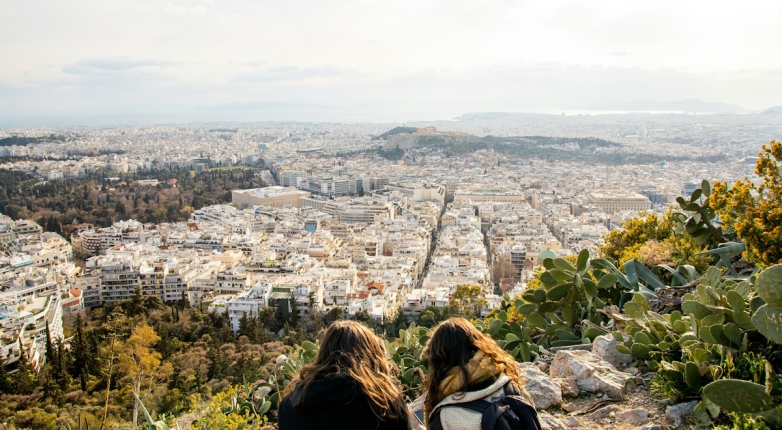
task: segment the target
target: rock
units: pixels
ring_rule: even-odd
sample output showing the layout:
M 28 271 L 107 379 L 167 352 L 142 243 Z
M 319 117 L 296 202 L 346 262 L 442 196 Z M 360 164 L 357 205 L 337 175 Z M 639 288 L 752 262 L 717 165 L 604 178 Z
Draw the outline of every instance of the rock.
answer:
M 573 412 L 578 409 L 577 405 L 576 405 L 573 403 L 567 403 L 563 405 L 562 404 L 562 409 L 566 412 Z
M 520 369 L 526 378 L 526 383 L 524 387 L 534 400 L 536 409 L 539 410 L 545 410 L 552 406 L 562 404 L 562 390 L 559 384 L 555 382 L 547 375 L 539 370 L 539 369 L 534 363 L 520 363 Z
M 619 421 L 624 422 L 633 426 L 639 426 L 643 424 L 648 420 L 650 415 L 649 412 L 643 409 L 633 409 L 618 413 L 617 418 Z
M 664 428 L 662 426 L 654 424 L 648 424 L 638 428 L 640 429 L 638 430 L 663 430 Z
M 639 369 L 635 367 L 630 367 L 625 369 L 624 370 L 624 371 L 633 375 L 637 377 L 641 377 L 641 373 Z
M 646 380 L 654 378 L 657 374 L 656 372 L 648 372 L 641 375 L 642 380 L 643 379 Z
M 678 427 L 683 425 L 687 416 L 690 415 L 699 402 L 697 401 L 690 401 L 692 402 L 681 403 L 667 407 L 666 412 L 666 419 L 670 422 L 675 426 Z
M 555 347 L 553 347 L 549 350 L 554 353 L 561 350 L 584 350 L 591 351 L 592 349 L 592 345 L 590 344 L 576 344 L 578 345 L 574 345 Z
M 546 412 L 542 412 L 538 414 L 538 418 L 540 422 L 542 430 L 566 430 L 569 428 L 566 423 L 559 419 L 551 415 Z
M 260 387 L 252 394 L 258 398 L 262 398 L 269 394 L 272 390 L 272 387 Z
M 615 405 L 611 405 L 606 407 L 599 409 L 591 414 L 590 417 L 591 419 L 596 421 L 604 419 L 615 415 L 620 410 L 619 406 Z
M 569 416 L 562 421 L 570 428 L 579 428 L 580 424 L 578 420 L 575 417 Z
M 630 354 L 625 354 L 617 351 L 616 347 L 619 343 L 610 333 L 605 335 L 599 336 L 593 341 L 591 351 L 596 355 L 618 368 L 633 362 L 633 356 Z
M 580 391 L 578 387 L 577 382 L 574 378 L 557 378 L 553 380 L 561 386 L 562 396 L 567 397 L 578 397 Z
M 549 365 L 547 363 L 541 362 L 539 363 L 535 363 L 538 367 L 541 372 L 545 372 L 549 369 Z
M 632 375 L 619 371 L 612 365 L 596 355 L 587 351 L 558 351 L 553 359 L 550 369 L 551 378 L 573 378 L 577 381 L 577 385 L 580 390 L 592 393 L 605 393 L 611 398 L 619 399 L 623 398 L 627 382 L 634 380 Z

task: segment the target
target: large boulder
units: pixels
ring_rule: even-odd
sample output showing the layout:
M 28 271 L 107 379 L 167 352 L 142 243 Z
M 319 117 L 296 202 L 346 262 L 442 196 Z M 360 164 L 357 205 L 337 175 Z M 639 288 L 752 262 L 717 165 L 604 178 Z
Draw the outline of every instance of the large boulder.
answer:
M 558 405 L 562 403 L 562 390 L 559 384 L 553 381 L 549 376 L 544 373 L 533 363 L 520 363 L 520 368 L 522 376 L 526 377 L 526 383 L 524 387 L 534 400 L 536 409 L 539 410 L 545 410 L 552 406 Z
M 617 368 L 626 366 L 628 364 L 633 362 L 633 356 L 630 354 L 625 354 L 618 351 L 616 347 L 619 343 L 612 335 L 608 334 L 596 337 L 592 345 L 592 352 Z
M 550 374 L 552 378 L 573 378 L 577 381 L 577 385 L 580 390 L 592 393 L 605 393 L 611 398 L 619 399 L 623 398 L 627 384 L 634 379 L 632 375 L 619 371 L 612 365 L 598 356 L 588 351 L 568 351 L 564 350 L 556 352 L 550 368 Z

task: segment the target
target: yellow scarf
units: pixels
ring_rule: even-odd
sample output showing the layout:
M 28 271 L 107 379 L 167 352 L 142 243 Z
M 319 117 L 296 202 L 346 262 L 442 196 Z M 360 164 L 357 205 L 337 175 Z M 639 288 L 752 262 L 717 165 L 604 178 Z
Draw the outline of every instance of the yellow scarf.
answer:
M 494 363 L 491 358 L 485 355 L 482 351 L 478 351 L 471 360 L 467 363 L 466 368 L 469 379 L 465 383 L 464 376 L 459 367 L 451 368 L 441 383 L 439 389 L 438 403 L 451 394 L 464 390 L 467 386 L 480 383 L 493 376 L 500 374 L 501 370 Z

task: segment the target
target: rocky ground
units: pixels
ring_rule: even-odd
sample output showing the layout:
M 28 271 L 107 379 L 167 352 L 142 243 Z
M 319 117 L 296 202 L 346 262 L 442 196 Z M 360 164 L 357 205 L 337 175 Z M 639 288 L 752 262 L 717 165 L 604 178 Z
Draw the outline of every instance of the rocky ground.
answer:
M 608 335 L 599 338 L 591 345 L 581 345 L 545 352 L 533 363 L 525 363 L 520 366 L 527 378 L 526 388 L 535 400 L 543 428 L 547 430 L 574 429 L 656 429 L 688 427 L 687 417 L 698 402 L 687 402 L 675 405 L 667 405 L 663 399 L 653 396 L 644 385 L 644 379 L 651 379 L 652 374 L 642 375 L 638 369 L 626 366 L 633 360 L 631 356 L 619 353 L 615 348 L 616 341 Z

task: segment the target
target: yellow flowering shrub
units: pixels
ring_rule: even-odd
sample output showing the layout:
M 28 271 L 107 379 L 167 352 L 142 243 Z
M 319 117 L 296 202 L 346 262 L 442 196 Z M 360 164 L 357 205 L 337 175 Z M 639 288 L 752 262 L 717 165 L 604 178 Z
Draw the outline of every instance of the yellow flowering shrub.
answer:
M 736 182 L 730 189 L 725 182 L 716 181 L 709 202 L 724 223 L 735 230 L 738 236 L 745 242 L 746 248 L 744 258 L 749 262 L 761 267 L 782 263 L 782 178 L 779 163 L 782 159 L 782 142 L 772 141 L 767 145 L 763 145 L 756 166 L 755 172 L 763 181 L 759 187 L 746 178 Z

